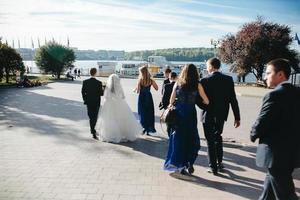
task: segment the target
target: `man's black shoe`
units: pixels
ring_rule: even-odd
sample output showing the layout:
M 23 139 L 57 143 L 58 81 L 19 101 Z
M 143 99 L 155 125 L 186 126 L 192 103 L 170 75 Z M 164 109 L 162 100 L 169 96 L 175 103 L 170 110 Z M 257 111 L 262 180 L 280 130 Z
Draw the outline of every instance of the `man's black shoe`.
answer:
M 188 166 L 188 170 L 189 174 L 193 174 L 194 172 L 194 168 L 192 164 L 189 168 Z
M 213 173 L 213 175 L 218 175 L 218 171 L 217 168 L 213 168 L 209 167 L 207 170 L 208 173 Z
M 95 135 L 97 134 L 93 134 L 93 139 L 98 140 L 100 139 Z
M 222 163 L 219 163 L 218 166 L 218 170 L 221 172 L 223 172 L 225 167 L 224 166 Z
M 184 169 L 183 168 L 180 172 L 180 174 L 185 175 L 189 175 L 189 173 Z
M 91 132 L 92 135 L 96 134 L 94 135 L 99 136 L 99 133 L 97 132 Z

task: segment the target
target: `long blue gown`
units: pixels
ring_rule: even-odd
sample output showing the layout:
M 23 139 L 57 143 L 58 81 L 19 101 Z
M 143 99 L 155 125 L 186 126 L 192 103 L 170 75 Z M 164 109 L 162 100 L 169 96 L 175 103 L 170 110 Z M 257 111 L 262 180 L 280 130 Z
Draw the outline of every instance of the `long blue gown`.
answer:
M 197 115 L 195 105 L 196 97 L 198 91 L 185 91 L 178 86 L 177 85 L 176 92 L 176 98 L 177 96 L 176 105 L 176 111 L 178 118 L 178 123 L 176 127 L 172 128 L 171 133 L 169 140 L 169 146 L 168 150 L 167 157 L 164 164 L 164 169 L 170 171 L 179 171 L 193 165 L 198 155 L 198 151 L 200 150 L 200 139 L 198 134 L 197 123 Z
M 141 86 L 138 98 L 138 113 L 140 121 L 141 124 L 144 129 L 144 132 L 148 132 L 146 133 L 152 132 L 152 133 L 156 132 L 154 124 L 155 122 L 154 109 L 154 105 L 152 95 L 150 91 L 151 85 L 149 86 Z

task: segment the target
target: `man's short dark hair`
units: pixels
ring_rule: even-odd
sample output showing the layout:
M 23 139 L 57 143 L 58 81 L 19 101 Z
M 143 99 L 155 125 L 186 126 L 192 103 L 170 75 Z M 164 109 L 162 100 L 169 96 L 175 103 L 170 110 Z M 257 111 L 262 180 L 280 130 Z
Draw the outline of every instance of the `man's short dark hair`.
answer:
M 221 63 L 219 59 L 214 57 L 215 58 L 210 58 L 207 62 L 215 69 L 219 69 L 221 65 Z
M 91 68 L 90 71 L 90 75 L 93 76 L 97 73 L 97 69 L 95 68 Z
M 164 72 L 167 73 L 171 73 L 171 69 L 170 68 L 166 68 Z
M 270 65 L 274 67 L 274 71 L 277 73 L 280 71 L 284 71 L 282 72 L 284 73 L 286 78 L 289 79 L 289 77 L 291 73 L 291 68 L 289 60 L 281 58 L 277 58 L 279 59 L 274 59 L 268 62 L 267 65 Z
M 174 79 L 177 77 L 177 73 L 175 72 L 171 72 L 170 76 L 173 80 Z

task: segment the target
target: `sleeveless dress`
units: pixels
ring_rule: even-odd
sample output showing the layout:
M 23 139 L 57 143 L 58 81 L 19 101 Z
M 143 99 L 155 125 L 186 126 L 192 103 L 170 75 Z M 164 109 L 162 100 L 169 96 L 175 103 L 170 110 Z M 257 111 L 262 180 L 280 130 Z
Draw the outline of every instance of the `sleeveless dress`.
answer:
M 140 123 L 144 129 L 144 132 L 150 133 L 149 132 L 155 133 L 156 132 L 154 124 L 155 122 L 154 109 L 154 105 L 152 95 L 150 91 L 151 85 L 147 86 L 141 86 L 138 98 L 138 113 L 140 121 Z
M 198 92 L 197 90 L 191 91 L 185 91 L 180 88 L 180 86 L 177 86 L 176 91 L 176 111 L 178 118 L 178 124 L 171 129 L 171 134 L 169 140 L 169 146 L 168 150 L 167 157 L 164 164 L 164 169 L 170 171 L 179 171 L 193 165 L 198 155 L 198 151 L 200 150 L 200 139 L 198 134 L 197 123 L 197 115 L 195 106 L 196 98 Z

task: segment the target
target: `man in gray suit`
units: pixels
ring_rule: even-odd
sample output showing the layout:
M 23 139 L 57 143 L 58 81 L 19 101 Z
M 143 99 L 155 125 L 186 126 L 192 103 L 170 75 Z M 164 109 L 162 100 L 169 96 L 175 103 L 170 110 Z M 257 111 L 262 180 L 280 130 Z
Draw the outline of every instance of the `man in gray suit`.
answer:
M 252 142 L 259 138 L 259 144 L 257 148 L 256 162 L 257 166 L 267 168 L 267 174 L 265 180 L 263 192 L 259 199 L 262 200 L 297 200 L 292 175 L 294 169 L 300 166 L 300 131 L 299 127 L 300 103 L 300 90 L 288 82 L 291 71 L 291 69 L 288 61 L 284 59 L 275 59 L 268 63 L 265 77 L 268 88 L 276 88 L 264 97 L 262 107 L 258 117 L 252 128 L 250 138 Z

